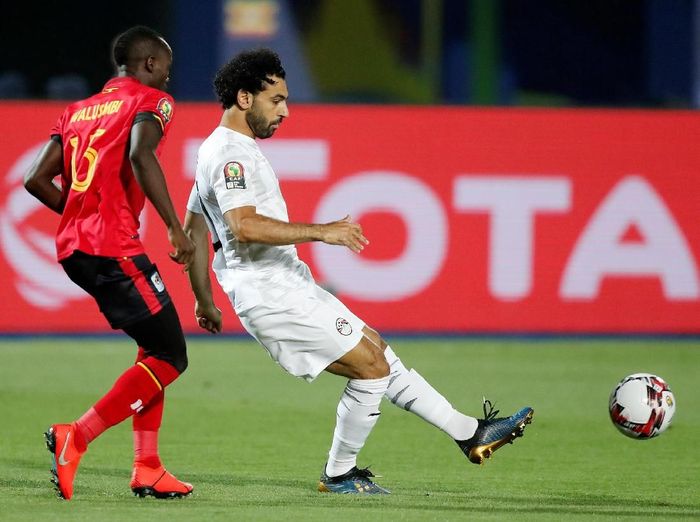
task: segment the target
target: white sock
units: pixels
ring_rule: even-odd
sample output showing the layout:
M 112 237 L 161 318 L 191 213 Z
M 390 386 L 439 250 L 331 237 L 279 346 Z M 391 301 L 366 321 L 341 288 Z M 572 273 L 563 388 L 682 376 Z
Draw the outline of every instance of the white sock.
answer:
M 473 436 L 478 425 L 477 419 L 464 415 L 458 411 L 418 373 L 414 369 L 408 370 L 388 345 L 385 350 L 385 357 L 390 367 L 390 381 L 385 396 L 394 404 L 417 415 L 433 425 L 444 431 L 455 440 L 467 440 Z
M 386 391 L 389 380 L 389 376 L 377 379 L 355 379 L 349 380 L 337 408 L 337 420 L 332 443 L 326 468 L 326 474 L 331 477 L 342 475 L 351 469 L 356 465 L 356 458 L 377 421 L 380 415 L 379 404 Z

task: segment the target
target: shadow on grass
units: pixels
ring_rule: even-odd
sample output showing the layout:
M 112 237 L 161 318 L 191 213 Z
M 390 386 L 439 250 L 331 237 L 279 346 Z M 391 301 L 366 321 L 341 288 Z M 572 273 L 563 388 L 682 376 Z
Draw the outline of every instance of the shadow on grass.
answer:
M 341 501 L 344 506 L 347 498 L 354 507 L 373 509 L 379 504 L 390 504 L 396 509 L 453 512 L 498 513 L 567 514 L 646 517 L 657 516 L 688 518 L 700 518 L 700 505 L 696 504 L 620 497 L 612 495 L 584 495 L 544 494 L 537 497 L 465 495 L 463 491 L 442 491 L 430 494 L 415 489 L 397 490 L 390 497 L 376 496 L 370 498 L 352 495 L 340 496 L 329 494 L 318 494 L 315 490 L 315 480 L 297 480 L 249 475 L 233 477 L 229 480 L 222 480 L 224 475 L 212 475 L 198 474 L 192 478 L 204 483 L 241 487 L 286 488 L 296 490 L 293 494 L 309 507 L 320 508 L 337 507 Z M 285 494 L 281 499 L 267 498 L 260 501 L 239 499 L 240 505 L 282 507 L 290 505 L 290 498 Z M 307 504 L 309 497 L 314 501 Z
M 586 494 L 542 493 L 536 496 L 519 496 L 467 494 L 463 491 L 450 488 L 440 490 L 432 489 L 430 493 L 414 487 L 395 490 L 391 496 L 358 497 L 353 495 L 343 496 L 316 493 L 316 481 L 309 477 L 293 479 L 269 475 L 264 476 L 235 472 L 228 473 L 186 473 L 186 479 L 194 484 L 198 502 L 218 503 L 223 500 L 215 496 L 207 498 L 206 489 L 227 488 L 260 489 L 261 494 L 237 495 L 236 505 L 241 506 L 291 507 L 295 504 L 313 509 L 325 509 L 345 506 L 362 509 L 375 509 L 379 507 L 404 511 L 435 511 L 447 513 L 501 513 L 511 515 L 515 513 L 577 515 L 600 515 L 604 516 L 645 518 L 653 516 L 683 518 L 700 518 L 700 504 L 691 502 L 683 503 L 648 499 L 630 498 L 601 494 Z M 13 467 L 28 470 L 46 470 L 46 479 L 0 477 L 0 488 L 36 490 L 50 490 L 48 461 L 40 464 L 30 459 L 1 459 Z M 129 467 L 117 468 L 109 467 L 86 466 L 81 470 L 84 474 L 83 483 L 89 481 L 90 475 L 128 480 Z M 83 484 L 82 494 L 99 493 L 94 484 Z

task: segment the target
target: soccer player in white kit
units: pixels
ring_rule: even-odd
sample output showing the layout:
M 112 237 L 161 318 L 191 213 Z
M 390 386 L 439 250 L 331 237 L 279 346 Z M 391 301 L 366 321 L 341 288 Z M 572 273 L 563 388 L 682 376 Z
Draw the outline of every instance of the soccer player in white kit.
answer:
M 408 370 L 382 337 L 334 297 L 316 284 L 307 265 L 298 258 L 295 243 L 315 241 L 346 247 L 358 254 L 369 243 L 358 224 L 348 216 L 328 224 L 290 223 L 278 180 L 255 140 L 271 137 L 288 116 L 286 75 L 277 55 L 267 48 L 240 53 L 218 71 L 213 84 L 224 109 L 221 122 L 199 148 L 195 182 L 188 202 L 184 228 L 196 244 L 195 258 L 188 272 L 196 300 L 195 311 L 199 326 L 215 334 L 222 329 L 222 314 L 213 301 L 209 273 L 209 235 L 214 245 L 213 271 L 246 330 L 267 350 L 272 358 L 290 374 L 312 381 L 324 370 L 349 379 L 337 408 L 337 420 L 327 463 L 323 469 L 318 488 L 321 492 L 383 494 L 389 492 L 371 480 L 374 475 L 366 468 L 358 468 L 355 460 L 379 417 L 379 405 L 383 397 L 446 432 L 472 462 L 480 464 L 498 448 L 522 435 L 534 412 L 527 406 L 509 417 L 498 418 L 489 401 L 484 400 L 484 419 L 477 419 L 460 413 L 413 369 Z

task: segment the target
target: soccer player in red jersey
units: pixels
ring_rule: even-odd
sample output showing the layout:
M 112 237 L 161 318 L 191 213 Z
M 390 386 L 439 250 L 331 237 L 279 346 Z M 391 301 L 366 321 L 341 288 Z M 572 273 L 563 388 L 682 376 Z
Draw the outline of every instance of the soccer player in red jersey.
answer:
M 158 436 L 163 410 L 165 388 L 187 368 L 186 343 L 177 313 L 155 265 L 149 261 L 139 237 L 139 215 L 148 197 L 167 227 L 169 240 L 174 250 L 169 257 L 187 268 L 194 254 L 194 245 L 184 232 L 170 199 L 158 156 L 172 121 L 174 105 L 173 98 L 163 91 L 169 78 L 173 54 L 166 41 L 152 29 L 138 25 L 117 36 L 113 44 L 113 60 L 118 73 L 98 94 L 68 106 L 51 132 L 50 139 L 41 151 L 25 177 L 25 188 L 48 207 L 61 215 L 56 237 L 57 257 L 70 278 L 93 296 L 112 328 L 123 329 L 139 346 L 136 363 L 119 377 L 109 392 L 72 424 L 53 424 L 45 434 L 48 448 L 53 455 L 53 480 L 60 498 L 72 498 L 74 477 L 80 460 L 90 443 L 104 431 L 133 415 L 135 458 L 131 486 L 135 494 L 163 498 L 189 495 L 193 487 L 178 480 L 164 469 L 158 454 Z M 60 175 L 60 188 L 53 183 Z

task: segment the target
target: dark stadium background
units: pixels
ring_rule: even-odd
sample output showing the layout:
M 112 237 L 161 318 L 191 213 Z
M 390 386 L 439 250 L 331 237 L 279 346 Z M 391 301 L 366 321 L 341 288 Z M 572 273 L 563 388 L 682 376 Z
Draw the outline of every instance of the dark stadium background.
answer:
M 698 2 L 691 0 L 576 0 L 572 1 L 464 0 L 296 0 L 266 2 L 285 12 L 281 29 L 285 41 L 301 47 L 315 92 L 308 101 L 365 101 L 395 103 L 440 103 L 494 105 L 695 107 L 698 87 Z M 211 100 L 208 79 L 222 60 L 221 15 L 229 1 L 155 0 L 142 2 L 134 0 L 104 3 L 78 0 L 71 2 L 3 2 L 0 27 L 5 47 L 0 55 L 0 73 L 15 72 L 23 76 L 26 84 L 20 95 L 33 98 L 47 97 L 47 82 L 53 77 L 71 74 L 84 77 L 90 90 L 97 89 L 112 72 L 106 60 L 111 36 L 136 23 L 150 25 L 168 37 L 176 52 L 172 92 L 178 99 Z M 380 77 L 369 90 L 359 78 L 332 69 L 333 44 L 317 34 L 330 22 L 351 26 L 358 39 L 380 38 L 387 46 L 386 71 L 399 66 L 421 81 L 404 92 L 394 90 Z M 328 74 L 342 74 L 343 89 L 323 84 Z M 353 57 L 361 65 L 379 61 L 383 58 L 365 54 Z M 343 57 L 342 68 L 354 69 L 352 55 Z M 335 19 L 327 12 L 348 9 Z M 264 38 L 257 43 L 278 43 Z M 423 83 L 429 87 L 427 94 L 421 91 Z M 330 53 L 329 60 L 318 56 Z

